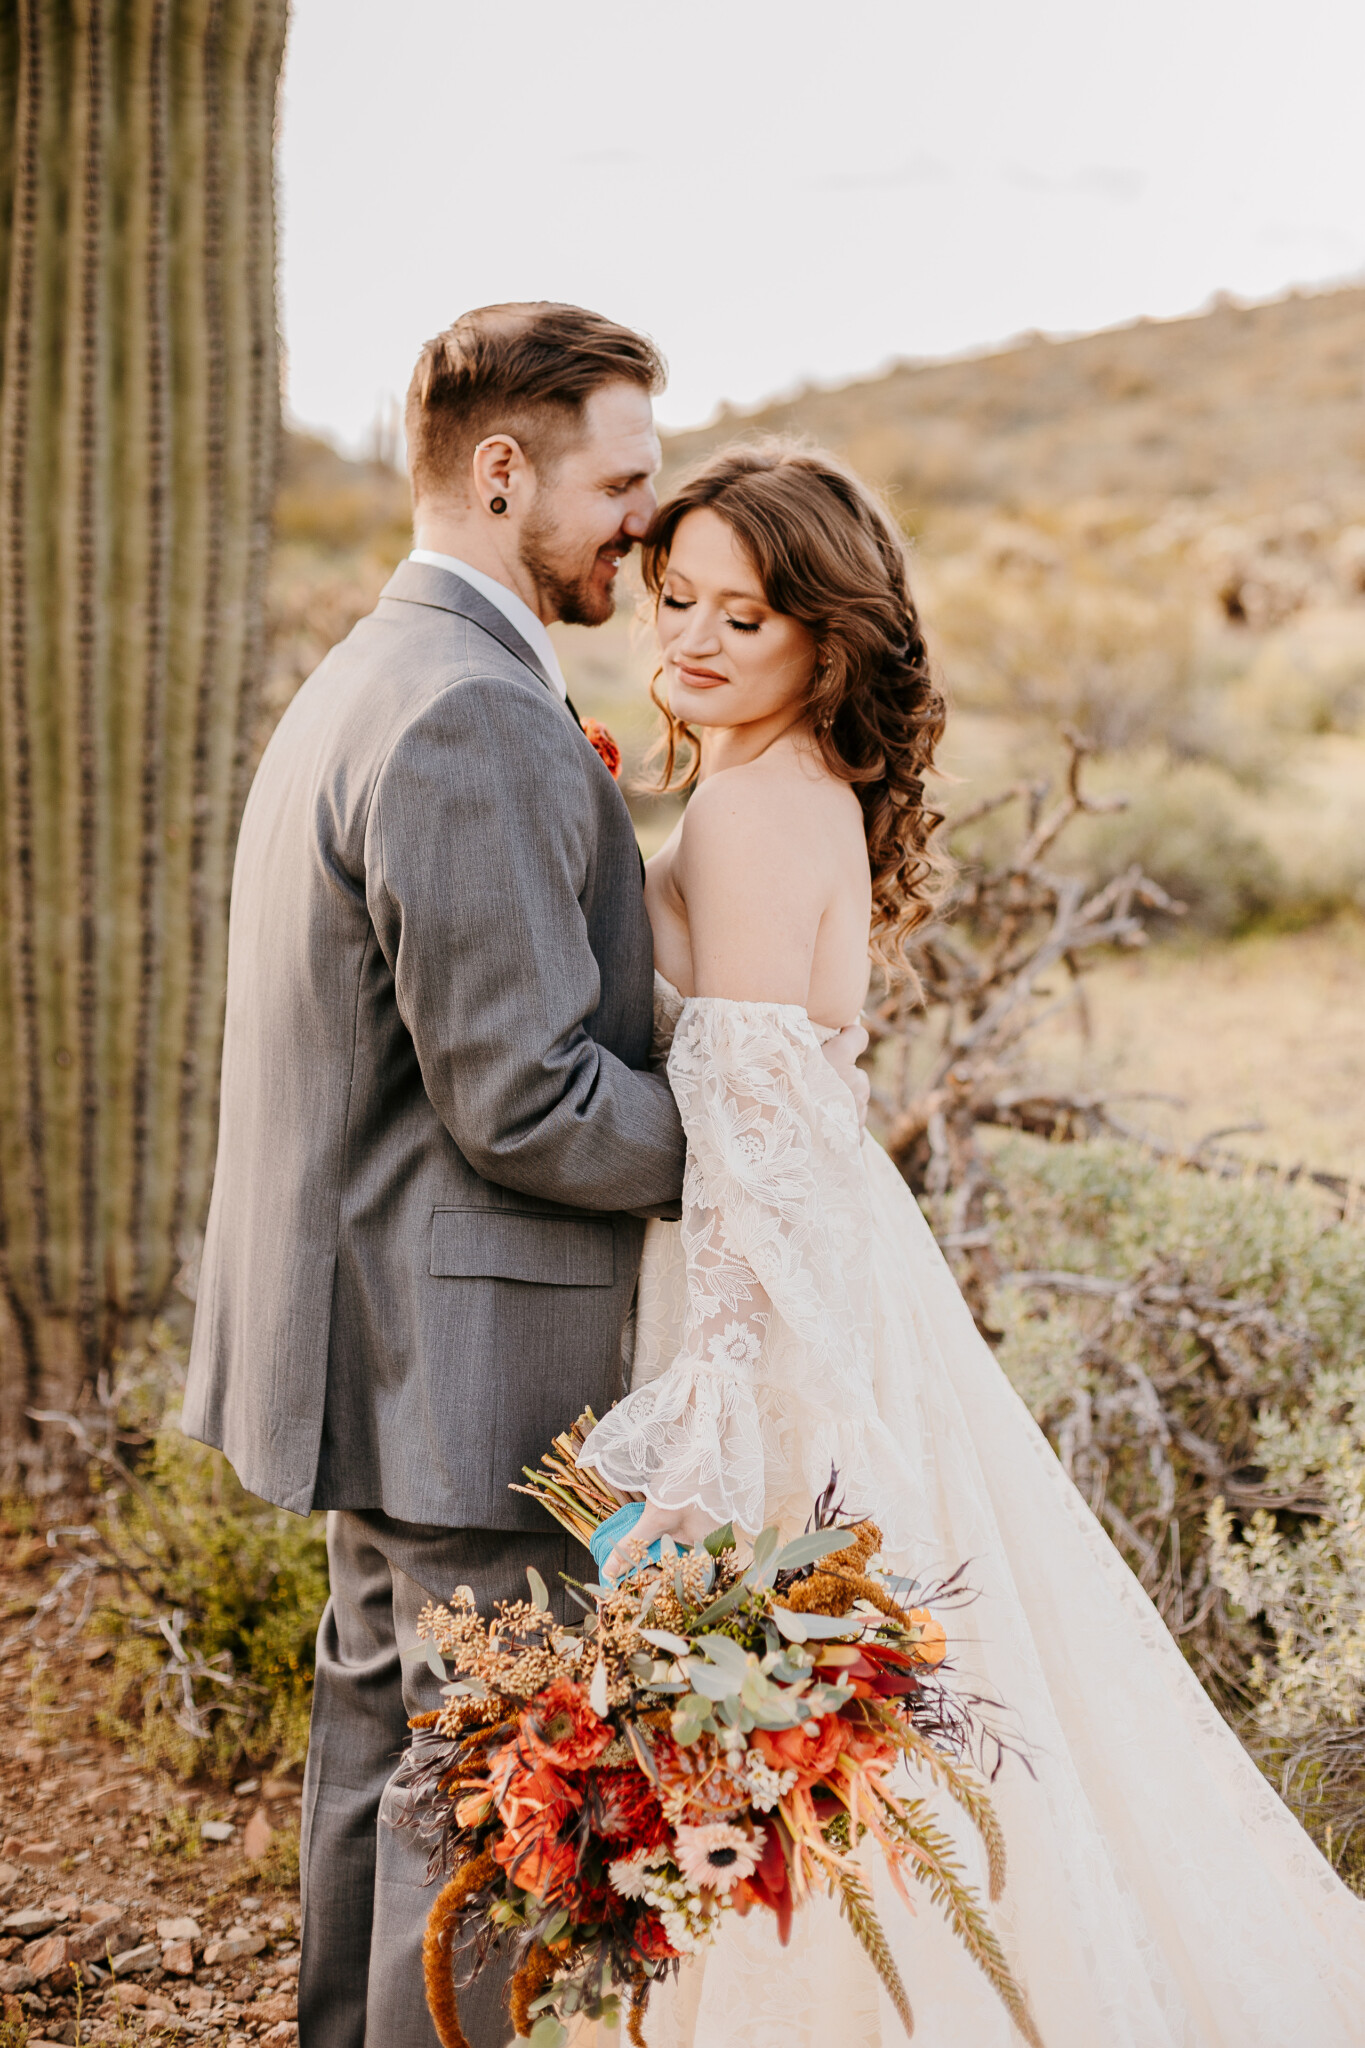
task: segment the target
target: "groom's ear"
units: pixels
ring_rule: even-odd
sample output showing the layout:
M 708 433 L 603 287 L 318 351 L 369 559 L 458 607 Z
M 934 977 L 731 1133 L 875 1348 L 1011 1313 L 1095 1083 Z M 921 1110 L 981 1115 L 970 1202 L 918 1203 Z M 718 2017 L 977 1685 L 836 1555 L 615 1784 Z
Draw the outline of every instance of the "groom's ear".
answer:
M 487 437 L 476 446 L 471 461 L 472 496 L 476 508 L 501 515 L 526 509 L 535 484 L 535 473 L 519 441 L 512 435 L 502 432 Z

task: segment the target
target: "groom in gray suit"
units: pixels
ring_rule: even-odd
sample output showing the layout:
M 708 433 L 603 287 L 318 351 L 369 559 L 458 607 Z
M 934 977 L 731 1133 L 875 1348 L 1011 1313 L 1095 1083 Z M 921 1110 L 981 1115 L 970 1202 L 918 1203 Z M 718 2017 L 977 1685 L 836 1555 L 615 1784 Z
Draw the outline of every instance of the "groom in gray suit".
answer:
M 623 1390 L 622 1344 L 648 1215 L 671 1211 L 680 1196 L 684 1143 L 668 1085 L 646 1071 L 652 1024 L 652 944 L 627 805 L 568 702 L 546 622 L 602 623 L 611 613 L 617 565 L 649 524 L 659 455 L 650 403 L 664 370 L 648 340 L 568 305 L 520 305 L 470 312 L 423 350 L 408 397 L 407 432 L 418 545 L 366 617 L 299 690 L 264 755 L 243 819 L 233 890 L 220 1141 L 184 1411 L 187 1432 L 224 1450 L 247 1488 L 291 1510 L 327 1509 L 331 1596 L 322 1624 L 304 1804 L 300 2048 L 436 2048 L 421 1981 L 426 1852 L 376 1819 L 412 1714 L 440 1703 L 413 1631 L 420 1607 L 468 1583 L 481 1604 L 525 1594 L 527 1565 L 557 1590 L 563 1570 L 592 1577 L 591 1561 L 508 1486 L 587 1403 L 601 1413 Z M 495 1971 L 460 1999 L 474 2048 L 511 2038 Z

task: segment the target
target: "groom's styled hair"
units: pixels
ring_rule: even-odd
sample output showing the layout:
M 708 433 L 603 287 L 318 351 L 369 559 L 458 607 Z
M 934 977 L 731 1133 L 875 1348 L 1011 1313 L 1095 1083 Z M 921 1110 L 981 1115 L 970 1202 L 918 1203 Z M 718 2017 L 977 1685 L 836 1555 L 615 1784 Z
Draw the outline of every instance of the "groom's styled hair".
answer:
M 651 340 L 598 314 L 569 304 L 530 302 L 481 307 L 465 313 L 422 348 L 409 388 L 404 415 L 413 498 L 464 490 L 474 449 L 493 432 L 512 434 L 537 470 L 550 469 L 574 438 L 587 398 L 604 384 L 625 380 L 656 396 L 666 381 L 665 361 Z

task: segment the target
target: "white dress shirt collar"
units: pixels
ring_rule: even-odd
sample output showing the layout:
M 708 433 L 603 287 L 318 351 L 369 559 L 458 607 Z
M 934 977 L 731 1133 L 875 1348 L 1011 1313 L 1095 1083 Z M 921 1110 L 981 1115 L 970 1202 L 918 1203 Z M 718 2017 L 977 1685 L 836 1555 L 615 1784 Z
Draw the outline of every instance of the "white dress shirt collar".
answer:
M 513 590 L 459 559 L 430 550 L 418 548 L 411 551 L 408 560 L 445 570 L 461 578 L 498 609 L 538 657 L 561 700 L 567 701 L 567 688 L 553 643 L 545 626 Z

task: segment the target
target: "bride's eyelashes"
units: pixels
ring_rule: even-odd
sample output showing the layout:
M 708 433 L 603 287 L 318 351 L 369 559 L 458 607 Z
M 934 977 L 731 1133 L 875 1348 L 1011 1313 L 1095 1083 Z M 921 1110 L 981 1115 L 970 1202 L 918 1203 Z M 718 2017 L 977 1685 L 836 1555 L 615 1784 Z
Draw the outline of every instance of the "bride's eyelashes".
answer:
M 759 632 L 762 621 L 746 622 L 726 616 L 722 622 L 743 634 L 753 634 Z M 662 607 L 677 612 L 685 612 L 691 609 L 695 600 L 683 600 L 664 593 L 661 601 Z

